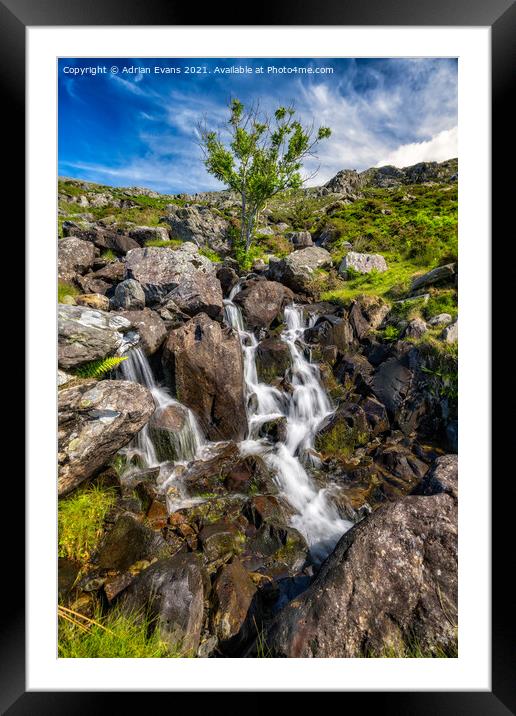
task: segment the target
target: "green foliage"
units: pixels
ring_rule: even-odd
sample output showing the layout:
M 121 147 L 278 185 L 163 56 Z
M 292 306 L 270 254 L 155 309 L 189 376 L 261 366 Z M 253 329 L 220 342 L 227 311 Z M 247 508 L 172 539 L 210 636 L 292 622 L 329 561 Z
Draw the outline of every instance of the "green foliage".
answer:
M 80 291 L 74 286 L 65 282 L 59 281 L 58 284 L 58 303 L 62 303 L 64 298 L 70 296 L 74 297 L 80 294 Z
M 399 329 L 393 325 L 388 325 L 383 332 L 383 339 L 388 342 L 396 341 L 399 337 L 400 333 Z
M 281 192 L 301 188 L 303 181 L 301 174 L 302 162 L 308 155 L 312 154 L 318 142 L 330 136 L 330 129 L 322 127 L 314 134 L 312 130 L 303 128 L 302 124 L 295 117 L 294 107 L 278 107 L 273 118 L 262 117 L 256 109 L 245 111 L 244 106 L 237 98 L 230 103 L 230 115 L 228 123 L 230 139 L 226 144 L 219 134 L 200 126 L 201 146 L 204 153 L 204 161 L 207 171 L 241 197 L 241 216 L 240 235 L 246 254 L 250 248 L 258 215 L 269 199 Z
M 417 267 L 432 267 L 457 259 L 458 244 L 457 233 L 458 212 L 457 185 L 413 185 L 386 189 L 366 189 L 364 198 L 344 207 L 332 215 L 331 220 L 323 219 L 318 227 L 322 229 L 329 223 L 337 233 L 330 249 L 337 259 L 345 254 L 344 241 L 352 242 L 354 250 L 364 252 L 394 252 L 399 259 L 410 262 Z
M 78 377 L 85 378 L 95 378 L 99 379 L 108 373 L 116 369 L 120 364 L 122 362 L 128 358 L 125 356 L 120 357 L 118 356 L 114 356 L 89 362 L 76 369 L 75 373 Z
M 107 249 L 101 254 L 100 258 L 110 262 L 114 261 L 117 258 L 115 254 L 111 249 Z
M 69 496 L 60 500 L 58 506 L 58 556 L 80 561 L 88 561 L 91 554 L 102 532 L 105 517 L 115 502 L 115 494 L 113 489 L 94 486 L 88 486 L 77 490 Z
M 217 263 L 222 261 L 222 260 L 219 254 L 210 248 L 208 247 L 202 247 L 199 249 L 199 253 L 212 261 Z
M 458 394 L 458 345 L 445 343 L 425 334 L 418 343 L 418 347 L 423 357 L 422 371 L 428 375 L 429 391 L 437 397 L 447 398 L 452 404 L 452 408 L 456 409 Z
M 338 421 L 328 430 L 321 433 L 316 437 L 315 448 L 319 452 L 326 458 L 348 459 L 353 453 L 356 447 L 363 445 L 367 442 L 367 434 L 362 433 L 355 428 L 349 426 L 343 421 Z
M 93 619 L 71 614 L 63 608 L 59 609 L 58 654 L 59 658 L 178 658 L 186 656 L 179 648 L 171 650 L 169 646 L 160 639 L 159 632 L 155 629 L 152 620 L 141 614 L 128 614 L 115 607 L 103 616 L 98 607 Z
M 447 313 L 451 315 L 452 319 L 456 318 L 458 314 L 457 297 L 457 291 L 454 289 L 450 289 L 446 290 L 437 290 L 433 291 L 427 303 L 423 308 L 423 315 L 425 319 L 429 319 L 434 316 L 443 313 Z
M 179 248 L 184 242 L 180 239 L 172 239 L 166 240 L 154 239 L 150 239 L 145 242 L 145 247 L 156 247 L 175 248 Z

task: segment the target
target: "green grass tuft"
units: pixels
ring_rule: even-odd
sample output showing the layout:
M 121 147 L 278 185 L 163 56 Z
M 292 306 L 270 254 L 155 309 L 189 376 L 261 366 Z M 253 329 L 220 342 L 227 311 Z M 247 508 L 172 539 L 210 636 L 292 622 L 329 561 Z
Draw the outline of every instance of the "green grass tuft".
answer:
M 58 284 L 58 303 L 62 303 L 65 297 L 71 296 L 74 297 L 80 294 L 80 291 L 74 286 L 65 282 L 59 281 Z
M 132 615 L 125 614 L 115 607 L 105 617 L 97 610 L 93 619 L 75 616 L 62 609 L 59 610 L 58 654 L 59 658 L 176 658 L 187 656 L 178 649 L 171 650 L 160 638 L 158 631 L 154 629 L 150 620 L 142 617 L 138 614 Z
M 184 242 L 180 239 L 172 239 L 166 240 L 154 239 L 150 239 L 145 242 L 145 247 L 154 247 L 173 248 L 171 249 L 179 248 Z
M 84 488 L 80 488 L 69 496 L 59 501 L 58 510 L 58 556 L 79 561 L 87 561 L 96 545 L 98 540 L 102 533 L 104 520 L 115 501 L 115 491 L 111 488 L 102 488 L 95 486 L 89 486 Z

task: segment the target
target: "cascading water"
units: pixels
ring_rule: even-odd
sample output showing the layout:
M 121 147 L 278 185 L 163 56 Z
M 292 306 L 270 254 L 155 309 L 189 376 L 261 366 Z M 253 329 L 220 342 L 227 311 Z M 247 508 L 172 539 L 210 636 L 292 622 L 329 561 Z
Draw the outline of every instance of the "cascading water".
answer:
M 332 503 L 326 489 L 317 489 L 302 462 L 313 464 L 317 461 L 313 454 L 314 439 L 318 426 L 332 411 L 332 406 L 319 379 L 319 372 L 317 366 L 307 361 L 300 345 L 305 328 L 302 307 L 293 304 L 285 308 L 284 313 L 286 328 L 281 335 L 291 354 L 292 365 L 290 373 L 292 392 L 288 394 L 258 381 L 256 366 L 256 350 L 259 343 L 253 333 L 245 330 L 240 308 L 232 301 L 241 288 L 237 283 L 225 303 L 225 320 L 239 334 L 244 360 L 244 377 L 248 406 L 249 438 L 241 444 L 241 452 L 260 454 L 274 472 L 281 491 L 296 511 L 291 523 L 306 537 L 313 559 L 319 562 L 331 551 L 342 534 L 351 527 L 352 523 L 340 517 L 336 508 Z M 263 423 L 281 416 L 286 417 L 286 440 L 272 446 L 265 441 L 257 439 L 257 431 Z
M 179 406 L 185 417 L 181 430 L 169 433 L 178 462 L 192 459 L 200 452 L 205 441 L 194 414 L 187 408 L 172 397 L 167 390 L 157 384 L 146 356 L 141 347 L 134 347 L 127 355 L 127 359 L 120 364 L 119 371 L 122 379 L 142 384 L 149 389 L 154 399 L 157 413 L 171 406 Z M 138 434 L 126 451 L 130 455 L 137 455 L 145 467 L 154 467 L 162 464 L 158 459 L 154 443 L 151 438 L 148 423 Z

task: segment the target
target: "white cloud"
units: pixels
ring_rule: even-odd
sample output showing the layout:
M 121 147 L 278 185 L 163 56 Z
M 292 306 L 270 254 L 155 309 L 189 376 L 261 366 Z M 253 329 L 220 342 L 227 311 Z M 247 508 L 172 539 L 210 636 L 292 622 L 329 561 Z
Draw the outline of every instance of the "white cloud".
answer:
M 400 168 L 409 166 L 424 161 L 435 161 L 440 162 L 458 156 L 458 128 L 455 127 L 451 129 L 442 131 L 427 141 L 405 144 L 400 146 L 393 151 L 389 153 L 376 163 L 377 167 L 388 165 L 393 165 Z

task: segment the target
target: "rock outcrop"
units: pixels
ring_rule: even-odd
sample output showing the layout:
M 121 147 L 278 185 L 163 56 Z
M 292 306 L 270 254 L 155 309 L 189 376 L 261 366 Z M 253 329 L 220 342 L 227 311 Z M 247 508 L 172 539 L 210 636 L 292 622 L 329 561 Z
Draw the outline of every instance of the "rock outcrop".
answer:
M 283 259 L 270 260 L 267 277 L 271 280 L 281 282 L 296 292 L 310 294 L 316 292 L 317 270 L 330 268 L 332 264 L 331 255 L 325 249 L 318 247 L 308 247 L 291 253 Z
M 74 387 L 64 387 L 59 391 L 58 398 L 59 419 L 58 424 L 58 460 L 59 466 L 58 489 L 60 496 L 65 495 L 94 474 L 121 448 L 128 444 L 147 422 L 154 411 L 155 405 L 151 393 L 139 384 L 123 381 L 104 380 L 99 382 L 86 381 Z
M 233 332 L 201 313 L 180 328 L 170 331 L 163 350 L 163 365 L 176 395 L 180 401 L 192 409 L 198 418 L 204 433 L 211 440 L 243 439 L 247 430 L 247 421 L 243 391 L 243 363 L 239 341 Z
M 240 306 L 246 324 L 250 329 L 259 328 L 269 328 L 272 323 L 281 316 L 284 306 L 293 301 L 293 295 L 291 291 L 280 283 L 275 281 L 251 280 L 244 283 L 242 289 L 235 297 L 234 302 Z

